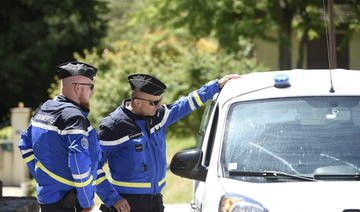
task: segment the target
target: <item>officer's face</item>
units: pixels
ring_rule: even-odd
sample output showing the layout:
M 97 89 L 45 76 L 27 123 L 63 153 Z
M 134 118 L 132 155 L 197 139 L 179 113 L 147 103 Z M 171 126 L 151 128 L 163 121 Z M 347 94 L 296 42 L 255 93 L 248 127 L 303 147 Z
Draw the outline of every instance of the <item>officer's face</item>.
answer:
M 154 116 L 156 112 L 156 111 L 160 106 L 161 96 L 156 96 L 148 94 L 141 92 L 136 92 L 135 96 L 133 98 L 135 102 L 136 100 L 139 109 L 138 110 L 139 115 L 150 116 Z
M 87 78 L 86 80 L 82 80 L 86 82 L 80 82 L 82 83 L 80 87 L 79 98 L 79 104 L 83 107 L 90 109 L 90 98 L 94 92 L 93 90 L 94 86 L 94 85 L 93 81 Z

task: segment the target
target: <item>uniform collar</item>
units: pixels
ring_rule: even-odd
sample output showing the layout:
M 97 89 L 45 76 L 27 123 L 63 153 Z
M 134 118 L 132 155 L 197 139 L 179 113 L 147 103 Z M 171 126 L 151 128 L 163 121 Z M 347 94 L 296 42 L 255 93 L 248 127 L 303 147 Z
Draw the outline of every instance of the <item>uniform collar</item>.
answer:
M 61 102 L 65 102 L 70 103 L 80 108 L 85 115 L 88 115 L 89 111 L 89 109 L 81 106 L 81 105 L 71 100 L 65 96 L 63 95 L 59 95 L 54 99 Z
M 126 107 L 127 104 L 130 104 L 131 99 L 130 98 L 128 99 L 123 100 L 121 107 L 125 114 L 131 118 L 131 119 L 136 120 L 145 120 L 150 117 L 146 116 L 140 115 L 134 113 L 128 109 Z

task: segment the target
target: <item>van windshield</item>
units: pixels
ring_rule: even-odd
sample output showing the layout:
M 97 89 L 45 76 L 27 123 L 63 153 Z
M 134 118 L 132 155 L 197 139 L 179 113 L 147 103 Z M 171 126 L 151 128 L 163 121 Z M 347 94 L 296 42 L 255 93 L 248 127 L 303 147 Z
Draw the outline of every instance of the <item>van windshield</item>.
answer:
M 224 168 L 226 177 L 231 177 L 231 173 L 255 172 L 259 173 L 269 171 L 280 172 L 304 176 L 331 176 L 352 175 L 360 173 L 360 97 L 314 97 L 284 98 L 233 103 L 229 111 L 226 124 L 221 160 L 222 166 Z M 241 179 L 248 180 L 252 177 L 247 176 Z

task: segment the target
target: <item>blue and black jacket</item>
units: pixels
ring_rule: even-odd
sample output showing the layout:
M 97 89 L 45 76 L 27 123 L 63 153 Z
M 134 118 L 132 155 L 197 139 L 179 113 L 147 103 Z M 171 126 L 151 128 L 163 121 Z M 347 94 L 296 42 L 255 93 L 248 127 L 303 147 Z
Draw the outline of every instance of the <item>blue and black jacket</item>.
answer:
M 102 152 L 99 143 L 96 131 L 91 127 L 87 118 L 88 110 L 82 108 L 76 103 L 68 99 L 64 96 L 60 95 L 53 100 L 49 100 L 43 104 L 33 117 L 29 126 L 22 134 L 19 146 L 22 155 L 31 173 L 37 182 L 37 188 L 38 200 L 40 204 L 49 204 L 57 202 L 70 190 L 76 189 L 77 197 L 81 207 L 87 208 L 95 204 L 93 202 L 95 187 L 93 184 L 96 179 L 98 166 Z
M 126 101 L 108 116 L 103 119 L 100 124 L 99 138 L 101 146 L 104 152 L 103 162 L 108 161 L 108 164 L 112 178 L 109 182 L 105 177 L 103 171 L 99 169 L 99 180 L 102 179 L 97 187 L 97 193 L 102 200 L 108 207 L 116 200 L 107 194 L 112 191 L 113 186 L 119 194 L 157 194 L 161 192 L 166 183 L 165 178 L 167 166 L 166 157 L 166 144 L 165 140 L 166 132 L 166 128 L 188 114 L 201 106 L 216 93 L 219 92 L 219 86 L 217 80 L 213 80 L 199 89 L 191 93 L 186 97 L 182 97 L 173 104 L 160 106 L 155 115 L 151 117 L 138 116 L 125 108 Z

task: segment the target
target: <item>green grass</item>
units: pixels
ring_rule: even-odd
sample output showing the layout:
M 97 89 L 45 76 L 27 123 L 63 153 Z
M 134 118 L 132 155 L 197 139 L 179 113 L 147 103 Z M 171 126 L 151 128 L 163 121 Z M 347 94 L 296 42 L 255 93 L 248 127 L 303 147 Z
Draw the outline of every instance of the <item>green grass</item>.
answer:
M 192 180 L 180 177 L 175 175 L 168 168 L 166 180 L 167 184 L 165 188 L 162 192 L 164 199 L 164 203 L 166 204 L 181 203 L 190 202 L 192 198 Z M 167 161 L 169 165 L 172 158 L 175 153 L 182 150 L 187 149 L 194 148 L 196 141 L 193 137 L 183 138 L 178 138 L 172 137 L 167 139 Z M 96 194 L 95 201 L 95 205 L 100 205 L 101 201 Z M 105 166 L 104 171 L 108 174 L 108 168 L 109 167 Z
M 168 168 L 166 180 L 167 184 L 165 188 L 162 192 L 164 199 L 164 203 L 166 204 L 179 203 L 190 202 L 192 198 L 192 180 L 174 175 Z M 194 148 L 196 142 L 194 138 L 191 137 L 187 138 L 169 138 L 167 141 L 167 161 L 169 165 L 172 158 L 175 153 L 182 150 L 187 149 Z

